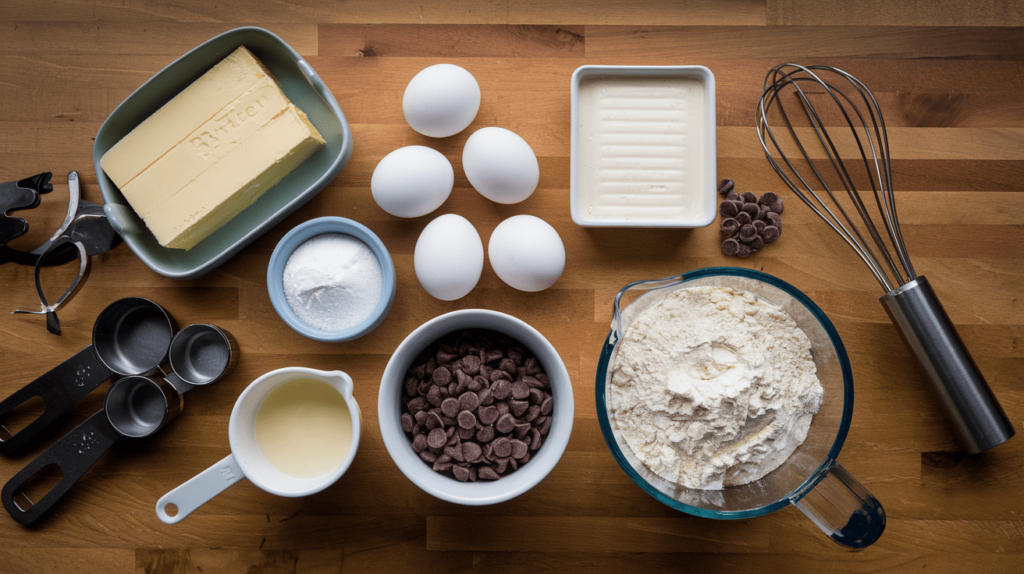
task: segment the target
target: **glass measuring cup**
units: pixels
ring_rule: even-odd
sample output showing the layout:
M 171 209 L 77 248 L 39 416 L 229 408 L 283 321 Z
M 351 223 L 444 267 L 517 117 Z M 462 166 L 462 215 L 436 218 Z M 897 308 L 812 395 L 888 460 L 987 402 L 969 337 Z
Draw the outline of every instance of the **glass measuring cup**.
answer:
M 596 396 L 598 416 L 603 435 L 617 462 L 634 482 L 654 498 L 675 509 L 697 516 L 716 519 L 742 519 L 765 515 L 792 504 L 798 508 L 837 543 L 853 548 L 863 548 L 875 542 L 885 528 L 885 513 L 878 501 L 836 461 L 849 429 L 853 407 L 853 380 L 848 358 L 841 340 L 830 320 L 808 297 L 792 286 L 772 276 L 754 270 L 720 267 L 703 269 L 664 279 L 634 282 L 626 286 L 616 295 L 611 330 L 602 350 L 596 376 Z M 782 308 L 808 336 L 819 379 L 824 389 L 823 401 L 811 424 L 807 438 L 782 465 L 757 481 L 720 490 L 701 490 L 685 488 L 656 475 L 638 459 L 611 423 L 612 415 L 606 393 L 610 370 L 620 337 L 637 316 L 675 290 L 699 286 L 727 287 L 750 292 Z

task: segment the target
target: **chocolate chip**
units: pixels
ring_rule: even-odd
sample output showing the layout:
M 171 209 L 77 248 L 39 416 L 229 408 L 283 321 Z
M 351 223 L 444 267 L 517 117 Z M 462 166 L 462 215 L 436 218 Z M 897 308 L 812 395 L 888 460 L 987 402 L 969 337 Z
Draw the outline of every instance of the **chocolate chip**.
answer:
M 478 414 L 480 422 L 485 425 L 491 425 L 498 419 L 500 415 L 497 408 L 492 406 L 479 407 Z
M 512 415 L 506 413 L 500 417 L 495 424 L 495 427 L 498 432 L 505 434 L 510 433 L 514 428 L 515 422 Z
M 428 443 L 427 436 L 423 434 L 417 434 L 413 440 L 412 446 L 414 451 L 418 453 L 428 448 Z
M 461 362 L 464 372 L 469 375 L 476 375 L 479 371 L 481 361 L 478 356 L 468 355 L 462 358 Z
M 460 400 L 453 398 L 446 398 L 441 405 L 441 409 L 444 416 L 455 418 L 460 410 Z
M 730 235 L 738 231 L 741 226 L 737 220 L 733 218 L 726 218 L 721 221 L 720 227 L 723 232 Z
M 551 414 L 553 407 L 553 397 L 548 394 L 541 403 L 541 414 L 546 415 Z
M 426 398 L 429 403 L 435 407 L 439 407 L 442 402 L 442 398 L 440 394 L 439 388 L 435 386 L 431 386 L 429 390 L 427 391 Z
M 741 212 L 736 215 L 736 221 L 742 225 L 750 224 L 753 220 L 749 213 Z
M 762 235 L 764 243 L 771 243 L 778 239 L 780 235 L 780 228 L 773 225 L 765 226 L 764 232 L 763 230 Z
M 537 374 L 541 372 L 541 368 L 538 361 L 535 357 L 529 357 L 524 360 L 524 366 L 526 375 L 532 376 Z
M 738 240 L 734 239 L 726 239 L 722 244 L 722 252 L 726 255 L 735 255 L 738 253 L 740 244 Z
M 545 395 L 543 391 L 538 388 L 531 388 L 529 391 L 529 397 L 528 399 L 531 404 L 540 404 L 543 400 Z
M 482 454 L 482 449 L 477 443 L 471 442 L 466 442 L 462 444 L 463 456 L 467 462 L 474 462 L 478 460 Z
M 407 406 L 410 413 L 415 415 L 417 411 L 418 412 L 427 409 L 427 402 L 426 398 L 422 397 L 417 397 L 410 400 Z
M 452 470 L 456 479 L 461 482 L 466 482 L 470 479 L 470 474 L 469 469 L 461 466 L 452 466 Z
M 734 181 L 730 179 L 723 179 L 718 188 L 718 194 L 725 195 L 734 189 Z
M 428 414 L 427 420 L 425 425 L 428 430 L 443 429 L 444 425 L 442 420 L 440 416 L 436 413 L 432 412 Z
M 512 414 L 517 417 L 522 416 L 526 412 L 529 407 L 529 403 L 526 401 L 509 400 L 509 407 Z
M 773 192 L 765 192 L 757 199 L 757 204 L 761 206 L 769 206 L 775 203 L 779 198 L 777 194 Z
M 528 398 L 530 393 L 530 388 L 525 381 L 515 381 L 511 387 L 511 394 L 513 399 L 520 400 Z
M 437 428 L 431 430 L 427 438 L 427 445 L 432 448 L 442 448 L 447 442 L 447 436 L 444 430 Z
M 463 429 L 471 429 L 475 428 L 477 421 L 476 416 L 471 412 L 467 410 L 464 410 L 458 413 L 457 419 L 459 427 Z
M 500 380 L 493 383 L 490 389 L 493 396 L 496 400 L 505 400 L 512 394 L 512 386 L 510 382 L 505 380 Z
M 741 197 L 745 203 L 752 203 L 756 204 L 757 200 L 757 196 L 753 192 L 747 191 L 743 193 L 742 192 Z
M 528 450 L 528 446 L 524 442 L 517 439 L 510 440 L 512 448 L 512 455 L 511 455 L 513 459 L 521 459 L 527 454 Z
M 498 457 L 507 457 L 511 455 L 512 451 L 512 447 L 510 439 L 503 437 L 494 441 L 491 445 L 494 453 Z
M 480 479 L 485 480 L 497 480 L 500 476 L 495 469 L 489 466 L 481 466 L 478 471 L 478 475 Z
M 730 218 L 735 216 L 739 211 L 739 207 L 736 202 L 727 200 L 720 202 L 719 212 L 720 216 L 724 218 Z
M 538 429 L 534 428 L 530 434 L 531 441 L 529 446 L 529 450 L 535 451 L 539 449 L 542 443 L 541 433 Z
M 436 455 L 428 450 L 424 450 L 419 453 L 420 458 L 429 463 L 432 463 L 436 461 L 437 455 Z
M 476 432 L 475 438 L 482 443 L 487 443 L 493 440 L 495 436 L 495 430 L 493 426 L 488 425 Z
M 551 417 L 547 417 L 544 421 L 538 428 L 541 434 L 546 436 L 549 432 L 553 422 Z
M 537 405 L 530 405 L 527 410 L 523 418 L 528 422 L 531 422 L 537 418 L 540 414 L 540 407 Z

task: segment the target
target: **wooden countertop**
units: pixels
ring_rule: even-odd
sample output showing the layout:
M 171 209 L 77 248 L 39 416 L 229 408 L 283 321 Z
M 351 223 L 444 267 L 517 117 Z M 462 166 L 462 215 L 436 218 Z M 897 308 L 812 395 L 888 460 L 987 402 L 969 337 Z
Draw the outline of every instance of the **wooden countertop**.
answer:
M 199 279 L 176 282 L 151 272 L 125 246 L 93 259 L 91 278 L 61 315 L 65 335 L 49 335 L 41 318 L 6 312 L 36 305 L 31 267 L 0 265 L 0 396 L 6 396 L 90 343 L 91 324 L 105 304 L 124 296 L 152 297 L 183 325 L 203 321 L 223 326 L 238 338 L 242 359 L 231 377 L 189 396 L 186 411 L 145 449 L 112 451 L 95 466 L 42 525 L 27 530 L 0 512 L 0 572 L 509 572 L 527 570 L 749 572 L 1020 572 L 1024 558 L 1024 437 L 977 456 L 965 456 L 879 303 L 876 281 L 847 248 L 789 193 L 765 161 L 753 128 L 755 106 L 767 68 L 783 61 L 836 64 L 860 78 L 878 95 L 888 121 L 903 234 L 918 271 L 927 275 L 1018 431 L 1024 418 L 1024 182 L 1024 2 L 904 3 L 877 1 L 765 0 L 660 2 L 467 0 L 431 6 L 409 1 L 209 2 L 144 3 L 8 0 L 0 8 L 0 182 L 52 170 L 57 189 L 30 218 L 32 233 L 15 244 L 31 249 L 57 227 L 65 209 L 67 171 L 82 173 L 85 199 L 101 201 L 91 156 L 93 136 L 112 109 L 153 74 L 208 37 L 241 25 L 265 26 L 291 44 L 327 82 L 352 125 L 356 150 L 346 170 L 318 197 L 218 269 Z M 678 513 L 640 491 L 617 466 L 604 442 L 595 415 L 594 375 L 615 292 L 627 283 L 717 265 L 757 268 L 791 283 L 815 300 L 833 320 L 850 354 L 857 389 L 853 424 L 839 460 L 884 504 L 889 523 L 881 540 L 864 552 L 848 553 L 829 540 L 794 507 L 752 520 L 717 522 Z M 378 382 L 392 351 L 418 324 L 452 309 L 483 307 L 514 314 L 538 328 L 559 349 L 574 383 L 576 415 L 572 439 L 558 467 L 534 489 L 510 502 L 486 508 L 464 508 L 436 500 L 410 484 L 387 455 L 376 424 Z M 788 201 L 783 239 L 745 261 L 722 256 L 715 227 L 688 231 L 580 228 L 569 217 L 570 74 L 582 64 L 704 64 L 717 76 L 718 175 L 736 180 L 739 191 L 777 191 Z M 158 497 L 228 454 L 227 424 L 233 401 L 249 382 L 266 371 L 292 365 L 345 370 L 355 379 L 366 431 L 353 467 L 334 487 L 303 500 L 273 497 L 247 482 L 236 485 L 176 526 L 163 526 L 152 510 Z M 507 216 L 528 212 L 554 224 L 567 246 L 567 267 L 554 289 L 532 295 L 503 285 L 488 265 L 472 294 L 450 304 L 430 298 L 416 282 L 411 254 L 419 232 L 433 216 L 400 222 L 375 206 L 368 185 L 373 168 L 386 153 L 409 143 L 433 146 L 451 159 L 457 174 L 453 195 L 439 211 L 469 217 L 484 238 Z M 399 291 L 388 319 L 369 336 L 346 344 L 318 344 L 293 333 L 271 309 L 264 276 L 271 250 L 288 229 L 322 214 L 356 218 L 380 236 L 394 257 Z M 522 134 L 537 153 L 541 168 L 540 189 L 527 201 L 510 207 L 491 203 L 471 189 L 461 169 L 461 148 L 472 129 L 439 142 L 419 136 L 404 123 L 400 101 L 407 82 L 418 70 L 440 61 L 462 65 L 477 77 L 484 97 L 474 127 L 498 125 Z M 100 408 L 103 387 L 76 408 L 67 430 Z M 0 459 L 0 480 L 6 481 L 30 458 Z

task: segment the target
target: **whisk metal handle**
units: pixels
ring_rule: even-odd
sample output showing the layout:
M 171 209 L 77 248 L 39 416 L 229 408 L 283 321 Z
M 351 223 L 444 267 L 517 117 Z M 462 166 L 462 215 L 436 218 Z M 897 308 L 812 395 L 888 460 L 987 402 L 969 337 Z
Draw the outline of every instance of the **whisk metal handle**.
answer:
M 1014 428 L 964 345 L 955 328 L 925 277 L 918 277 L 883 296 L 880 300 L 907 346 L 925 371 L 944 408 L 947 418 L 967 453 L 976 454 L 994 447 L 1006 441 L 1015 434 Z

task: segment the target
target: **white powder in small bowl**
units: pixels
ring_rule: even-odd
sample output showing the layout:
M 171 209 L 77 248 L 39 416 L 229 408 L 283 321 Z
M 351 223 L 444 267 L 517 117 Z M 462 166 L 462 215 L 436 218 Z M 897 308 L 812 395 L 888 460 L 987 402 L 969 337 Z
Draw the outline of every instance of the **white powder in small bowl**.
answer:
M 327 331 L 341 331 L 358 325 L 369 317 L 381 298 L 383 287 L 383 272 L 377 257 L 369 246 L 352 236 L 340 233 L 325 233 L 310 238 L 297 247 L 286 262 L 283 275 L 283 285 L 285 297 L 290 307 L 299 319 L 311 327 Z

